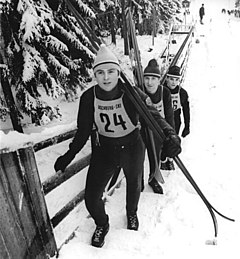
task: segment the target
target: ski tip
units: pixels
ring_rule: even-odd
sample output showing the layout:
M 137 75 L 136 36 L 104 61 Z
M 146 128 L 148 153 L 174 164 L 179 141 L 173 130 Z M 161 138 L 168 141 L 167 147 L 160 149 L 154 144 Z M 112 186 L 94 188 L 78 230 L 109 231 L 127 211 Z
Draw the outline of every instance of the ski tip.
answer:
M 217 239 L 215 238 L 207 240 L 206 240 L 205 244 L 208 245 L 217 245 Z

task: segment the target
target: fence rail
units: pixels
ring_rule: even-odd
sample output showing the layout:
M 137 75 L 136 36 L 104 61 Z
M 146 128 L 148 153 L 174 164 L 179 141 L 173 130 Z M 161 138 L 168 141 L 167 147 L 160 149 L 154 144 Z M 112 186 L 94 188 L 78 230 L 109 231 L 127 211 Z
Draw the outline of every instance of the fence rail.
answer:
M 65 170 L 64 172 L 59 172 L 50 177 L 42 183 L 44 195 L 48 194 L 56 188 L 67 181 L 74 176 L 84 171 L 82 170 L 88 166 L 90 162 L 91 156 L 91 152 L 75 162 L 71 163 Z M 54 215 L 51 219 L 51 223 L 54 229 L 71 211 L 75 209 L 78 204 L 84 200 L 85 189 L 83 189 L 74 197 Z M 34 144 L 33 148 L 35 152 L 39 151 L 52 146 L 73 138 L 76 132 L 76 129 L 69 131 L 50 138 L 39 142 Z M 107 195 L 113 195 L 115 188 L 119 187 L 123 178 L 119 177 L 118 181 L 108 190 L 106 191 Z

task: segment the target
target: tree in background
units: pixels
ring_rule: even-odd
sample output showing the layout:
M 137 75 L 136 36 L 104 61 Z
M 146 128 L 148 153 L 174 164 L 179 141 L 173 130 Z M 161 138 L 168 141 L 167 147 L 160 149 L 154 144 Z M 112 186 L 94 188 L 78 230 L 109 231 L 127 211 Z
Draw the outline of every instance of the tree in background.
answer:
M 146 34 L 151 36 L 153 29 L 153 10 L 155 7 L 155 11 L 156 17 L 155 15 L 156 33 L 164 33 L 169 30 L 170 24 L 174 22 L 180 12 L 181 6 L 182 8 L 181 0 L 132 0 L 132 6 L 136 22 L 136 26 L 138 30 L 140 35 Z
M 5 43 L 5 52 L 8 61 L 9 81 L 15 94 L 18 105 L 20 110 L 31 117 L 34 123 L 40 124 L 42 117 L 47 116 L 50 120 L 55 117 L 59 117 L 59 110 L 46 102 L 42 97 L 39 90 L 41 88 L 45 89 L 47 95 L 55 99 L 61 95 L 65 95 L 67 101 L 71 101 L 77 93 L 77 87 L 83 89 L 86 82 L 90 80 L 89 68 L 91 68 L 94 55 L 89 48 L 90 44 L 87 38 L 79 27 L 76 20 L 67 9 L 64 1 L 38 0 L 10 0 L 3 2 L 0 6 L 2 31 Z M 83 17 L 90 17 L 95 18 L 93 11 L 85 4 L 81 0 L 76 0 L 76 7 Z M 1 114 L 0 118 L 4 117 Z

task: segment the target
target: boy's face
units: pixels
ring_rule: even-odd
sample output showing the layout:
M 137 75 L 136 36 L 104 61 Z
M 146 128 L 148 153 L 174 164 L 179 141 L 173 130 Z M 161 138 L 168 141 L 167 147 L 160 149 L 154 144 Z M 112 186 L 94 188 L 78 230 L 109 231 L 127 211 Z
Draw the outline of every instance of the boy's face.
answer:
M 173 90 L 174 89 L 179 85 L 180 81 L 180 77 L 168 76 L 167 77 L 167 86 L 171 89 Z
M 146 89 L 147 92 L 151 94 L 154 94 L 157 90 L 160 82 L 160 78 L 155 76 L 144 76 L 144 82 Z
M 115 68 L 104 68 L 102 65 L 100 68 L 96 70 L 95 75 L 96 80 L 98 84 L 100 87 L 101 88 L 106 91 L 110 91 L 113 89 L 114 89 L 118 82 L 119 76 L 119 70 Z

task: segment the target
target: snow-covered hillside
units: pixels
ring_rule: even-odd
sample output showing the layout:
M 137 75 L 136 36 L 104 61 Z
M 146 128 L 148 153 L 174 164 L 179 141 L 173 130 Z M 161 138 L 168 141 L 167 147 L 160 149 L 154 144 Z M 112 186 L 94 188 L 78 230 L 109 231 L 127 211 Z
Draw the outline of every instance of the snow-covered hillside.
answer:
M 204 26 L 197 25 L 194 39 L 199 39 L 199 45 L 194 42 L 189 60 L 184 87 L 190 95 L 191 109 L 191 135 L 182 141 L 183 151 L 180 157 L 212 205 L 225 215 L 234 218 L 237 222 L 231 222 L 217 216 L 219 227 L 217 246 L 206 245 L 206 241 L 214 239 L 214 231 L 211 217 L 205 206 L 179 169 L 169 175 L 164 174 L 166 182 L 163 187 L 165 194 L 161 196 L 153 194 L 147 184 L 139 202 L 139 213 L 140 227 L 138 232 L 133 232 L 126 230 L 125 204 L 125 184 L 111 197 L 107 198 L 106 208 L 110 216 L 110 231 L 106 238 L 106 243 L 102 249 L 97 249 L 88 245 L 95 227 L 93 221 L 87 217 L 87 213 L 84 206 L 78 211 L 78 226 L 75 237 L 60 250 L 60 258 L 135 258 L 226 258 L 236 258 L 240 256 L 238 249 L 238 241 L 240 237 L 240 227 L 239 223 L 240 213 L 239 205 L 240 193 L 238 183 L 239 173 L 237 167 L 239 136 L 239 124 L 237 120 L 239 108 L 238 96 L 239 92 L 237 70 L 240 66 L 240 55 L 237 51 L 240 41 L 240 20 L 221 14 L 221 10 L 229 1 L 205 1 L 206 14 Z M 141 47 L 143 63 L 148 61 L 152 56 L 147 50 L 150 44 L 139 36 L 138 40 Z M 197 20 L 198 7 L 202 5 L 200 1 L 192 1 L 195 8 Z M 148 164 L 146 160 L 146 171 L 145 175 L 147 180 Z M 154 45 L 153 52 L 159 47 Z
M 214 239 L 214 230 L 211 217 L 205 206 L 180 170 L 176 168 L 175 172 L 170 174 L 163 172 L 166 183 L 163 185 L 164 195 L 155 195 L 147 184 L 141 196 L 138 213 L 140 223 L 139 232 L 126 230 L 125 199 L 125 180 L 112 197 L 107 197 L 106 209 L 110 217 L 110 229 L 104 247 L 100 249 L 91 246 L 90 242 L 95 226 L 86 209 L 84 203 L 79 206 L 60 224 L 54 230 L 59 247 L 75 229 L 75 236 L 66 244 L 61 247 L 59 259 L 92 258 L 160 258 L 164 259 L 183 258 L 240 258 L 238 246 L 240 238 L 240 197 L 238 159 L 238 150 L 240 143 L 240 126 L 238 120 L 240 108 L 239 98 L 239 80 L 238 75 L 240 64 L 239 46 L 240 42 L 240 19 L 220 13 L 222 8 L 232 9 L 234 0 L 211 0 L 205 1 L 191 0 L 191 14 L 188 19 L 198 20 L 198 10 L 202 3 L 205 3 L 206 15 L 204 19 L 204 25 L 197 24 L 191 52 L 188 63 L 185 81 L 183 87 L 187 90 L 190 97 L 191 113 L 190 135 L 182 140 L 183 151 L 179 156 L 205 195 L 216 209 L 225 215 L 234 218 L 237 222 L 229 222 L 216 214 L 219 226 L 217 246 L 206 245 L 206 241 Z M 63 117 L 61 122 L 56 122 L 44 128 L 29 128 L 26 137 L 16 133 L 0 134 L 2 148 L 11 144 L 13 149 L 22 145 L 23 140 L 35 142 L 46 137 L 75 128 L 78 103 L 61 103 Z M 47 206 L 51 217 L 65 204 L 75 196 L 84 187 L 86 170 L 80 174 L 75 176 L 65 184 L 46 196 Z M 53 165 L 57 157 L 65 152 L 69 141 L 36 153 L 36 157 L 42 182 L 54 173 Z M 158 37 L 152 47 L 152 37 L 138 36 L 138 42 L 141 53 L 143 68 L 150 58 L 159 56 L 165 43 L 165 39 Z M 123 68 L 128 68 L 129 61 L 128 57 L 123 56 L 123 46 L 120 40 L 116 47 L 111 46 L 121 59 Z M 89 152 L 89 142 L 76 159 Z M 146 184 L 148 175 L 148 162 L 146 158 L 145 167 Z M 194 43 L 198 39 L 200 43 Z

